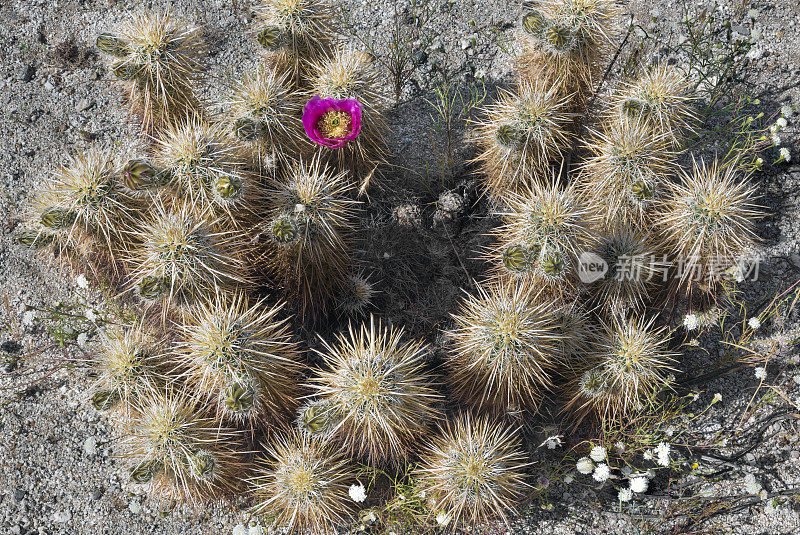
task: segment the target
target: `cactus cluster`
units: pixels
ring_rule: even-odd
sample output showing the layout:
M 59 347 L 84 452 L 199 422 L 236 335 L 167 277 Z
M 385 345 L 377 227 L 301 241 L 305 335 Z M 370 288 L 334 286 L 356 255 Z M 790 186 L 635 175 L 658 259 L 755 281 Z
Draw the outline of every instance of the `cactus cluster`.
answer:
M 687 75 L 674 66 L 643 67 L 637 80 L 621 80 L 607 93 L 596 93 L 597 74 L 619 21 L 611 0 L 539 0 L 522 16 L 514 88 L 502 91 L 476 122 L 471 137 L 491 210 L 501 219 L 484 254 L 493 268 L 461 302 L 436 349 L 371 315 L 375 284 L 352 261 L 350 248 L 357 221 L 357 191 L 365 189 L 384 158 L 387 102 L 372 56 L 339 43 L 330 4 L 324 0 L 261 0 L 255 7 L 254 37 L 264 52 L 210 113 L 194 94 L 201 79 L 202 30 L 167 12 L 142 12 L 96 42 L 109 59 L 111 73 L 119 80 L 150 146 L 133 160 L 95 146 L 57 170 L 37 194 L 18 232 L 17 241 L 103 278 L 137 320 L 105 329 L 93 366 L 92 404 L 112 417 L 133 482 L 145 486 L 154 496 L 196 505 L 249 493 L 254 513 L 299 533 L 328 534 L 352 520 L 357 510 L 347 491 L 370 469 L 405 474 L 424 490 L 424 506 L 433 518 L 442 514 L 454 531 L 508 518 L 525 496 L 532 469 L 517 430 L 507 421 L 557 406 L 574 422 L 620 421 L 647 407 L 668 384 L 677 363 L 666 322 L 647 307 L 673 299 L 712 300 L 725 275 L 755 242 L 755 192 L 739 162 L 696 159 L 686 167 L 686 136 L 697 126 Z M 295 335 L 320 325 L 328 327 L 306 353 Z M 348 330 L 334 334 L 347 318 Z
M 757 240 L 753 224 L 760 214 L 746 171 L 737 160 L 693 161 L 686 170 L 687 135 L 695 130 L 697 117 L 687 75 L 677 67 L 662 65 L 643 67 L 637 79 L 619 81 L 609 92 L 592 96 L 599 110 L 586 109 L 606 43 L 613 37 L 617 22 L 614 4 L 606 0 L 539 0 L 523 15 L 518 39 L 517 94 L 502 93 L 474 126 L 485 187 L 503 224 L 494 232 L 495 242 L 485 254 L 493 265 L 492 276 L 464 301 L 453 319 L 458 328 L 450 332 L 450 387 L 466 404 L 499 412 L 535 411 L 549 391 L 562 400 L 563 411 L 578 422 L 584 419 L 619 421 L 646 407 L 669 383 L 674 357 L 668 350 L 671 331 L 655 325 L 665 319 L 648 313 L 648 305 L 688 297 L 691 307 L 711 299 L 742 256 Z M 522 131 L 518 128 L 498 128 L 494 122 L 509 123 L 511 101 L 561 101 L 561 136 L 545 157 L 532 158 L 523 144 L 500 144 L 511 137 L 496 134 Z M 568 121 L 569 114 L 585 114 L 589 123 L 577 127 Z M 520 158 L 529 156 L 527 164 L 516 166 Z

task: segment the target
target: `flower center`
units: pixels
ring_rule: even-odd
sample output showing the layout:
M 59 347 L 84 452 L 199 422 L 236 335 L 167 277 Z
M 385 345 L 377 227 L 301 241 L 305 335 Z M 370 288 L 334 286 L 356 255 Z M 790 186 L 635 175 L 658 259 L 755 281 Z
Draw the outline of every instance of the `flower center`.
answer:
M 351 118 L 349 114 L 343 111 L 330 111 L 322 115 L 317 125 L 321 134 L 326 138 L 331 139 L 338 139 L 343 138 L 351 132 Z

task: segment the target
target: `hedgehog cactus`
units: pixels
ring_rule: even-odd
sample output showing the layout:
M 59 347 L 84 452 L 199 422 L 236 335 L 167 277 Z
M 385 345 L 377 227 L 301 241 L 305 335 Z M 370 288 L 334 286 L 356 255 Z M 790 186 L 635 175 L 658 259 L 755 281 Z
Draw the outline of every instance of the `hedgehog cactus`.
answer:
M 450 517 L 449 530 L 454 531 L 460 529 L 481 527 L 492 521 L 499 520 L 508 526 L 508 514 L 515 512 L 515 505 L 519 503 L 527 486 L 525 469 L 528 464 L 520 442 L 511 428 L 484 418 L 475 419 L 463 414 L 453 424 L 449 422 L 427 446 L 415 475 L 426 495 L 432 511 Z
M 517 42 L 521 49 L 517 59 L 517 70 L 519 78 L 524 81 L 545 79 L 564 96 L 572 97 L 574 111 L 583 110 L 588 95 L 593 91 L 593 81 L 597 77 L 600 59 L 616 31 L 618 13 L 612 1 L 606 0 L 540 0 L 535 3 L 535 8 L 527 12 L 522 19 L 522 31 L 517 34 Z
M 304 80 L 309 64 L 330 52 L 334 33 L 331 22 L 332 18 L 332 5 L 326 0 L 261 0 L 254 11 L 258 22 L 256 38 L 258 42 L 268 53 L 281 56 L 279 63 L 287 65 L 290 74 L 296 85 Z
M 200 28 L 178 19 L 172 12 L 146 12 L 138 13 L 126 21 L 116 34 L 106 33 L 99 35 L 96 42 L 98 49 L 110 56 L 110 70 L 126 89 L 127 97 L 133 113 L 139 117 L 143 131 L 148 134 L 158 133 L 166 126 L 201 114 L 199 102 L 194 94 L 192 86 L 199 72 L 200 59 L 205 51 Z
M 697 122 L 697 116 L 693 109 L 695 98 L 689 90 L 689 81 L 685 73 L 678 68 L 662 63 L 645 71 L 636 81 L 624 83 L 610 98 L 608 115 L 611 120 L 624 120 L 643 121 L 656 135 L 666 137 L 676 146 L 680 145 L 686 133 L 692 131 Z
M 496 233 L 500 244 L 489 253 L 495 267 L 495 272 L 499 278 L 537 286 L 544 285 L 555 293 L 560 294 L 571 291 L 575 284 L 579 256 L 596 240 L 592 228 L 594 216 L 578 195 L 574 183 L 561 187 L 554 178 L 548 185 L 531 187 L 518 194 L 508 193 L 504 200 L 507 210 L 501 214 L 505 223 Z
M 618 314 L 632 310 L 641 311 L 648 299 L 649 290 L 659 282 L 664 282 L 666 263 L 664 258 L 658 259 L 651 234 L 623 225 L 601 231 L 596 253 L 609 267 L 602 279 L 593 283 L 591 287 L 597 302 L 605 311 Z
M 265 168 L 269 168 L 275 164 L 278 155 L 295 155 L 302 139 L 302 134 L 297 126 L 297 117 L 300 112 L 300 103 L 292 92 L 288 73 L 284 73 L 259 65 L 254 72 L 248 73 L 233 87 L 226 105 L 230 115 L 226 118 L 233 136 L 250 149 Z
M 678 278 L 680 286 L 689 291 L 697 286 L 710 293 L 727 273 L 736 266 L 740 257 L 757 242 L 758 238 L 754 232 L 754 223 L 762 213 L 755 204 L 755 188 L 739 177 L 740 171 L 735 161 L 722 165 L 715 159 L 711 164 L 694 162 L 691 172 L 681 171 L 681 182 L 670 186 L 659 211 L 659 228 L 668 249 L 679 268 Z
M 17 239 L 22 243 L 37 248 L 49 245 L 72 253 L 95 269 L 108 271 L 112 275 L 117 275 L 120 269 L 119 257 L 131 242 L 130 233 L 142 209 L 145 205 L 128 194 L 118 167 L 109 151 L 94 148 L 73 157 L 70 163 L 56 170 L 53 179 L 37 195 L 33 212 L 28 221 L 28 230 Z
M 228 136 L 223 124 L 211 125 L 197 118 L 167 129 L 157 143 L 157 150 L 153 163 L 169 178 L 170 190 L 176 202 L 187 202 L 199 217 L 222 218 L 224 230 L 240 229 L 248 227 L 254 211 L 262 201 L 263 192 L 255 176 L 248 168 L 250 161 L 240 144 Z
M 167 390 L 166 393 L 153 392 L 142 400 L 130 419 L 123 422 L 124 439 L 122 443 L 123 455 L 131 461 L 130 477 L 134 483 L 149 484 L 152 492 L 158 497 L 196 504 L 217 499 L 230 494 L 241 486 L 243 466 L 237 432 L 223 427 L 217 421 L 203 414 L 203 410 L 187 392 Z
M 158 199 L 154 204 L 151 212 L 136 232 L 139 241 L 129 252 L 125 262 L 129 267 L 134 290 L 145 303 L 164 303 L 164 314 L 171 306 L 184 307 L 204 296 L 211 296 L 220 291 L 229 291 L 248 282 L 244 263 L 241 258 L 242 244 L 232 232 L 211 230 L 214 225 L 198 218 L 189 204 L 182 204 L 168 208 Z
M 619 222 L 645 229 L 652 228 L 652 217 L 657 201 L 663 193 L 674 165 L 675 154 L 670 150 L 671 143 L 665 136 L 656 134 L 644 120 L 621 120 L 610 123 L 602 132 L 595 133 L 594 137 L 588 144 L 590 155 L 583 164 L 582 187 L 594 210 L 608 226 Z
M 308 99 L 318 95 L 321 99 L 356 100 L 361 107 L 361 128 L 356 138 L 339 149 L 332 151 L 324 148 L 320 149 L 327 159 L 339 169 L 351 172 L 354 180 L 362 181 L 373 172 L 377 165 L 384 157 L 386 152 L 385 143 L 386 124 L 383 115 L 388 105 L 386 95 L 379 89 L 382 85 L 382 78 L 369 55 L 363 52 L 346 48 L 340 48 L 310 65 Z
M 255 513 L 269 517 L 277 527 L 288 527 L 291 533 L 308 533 L 330 535 L 337 533 L 336 528 L 350 520 L 353 514 L 353 503 L 348 494 L 349 486 L 355 482 L 357 474 L 340 451 L 329 444 L 298 433 L 276 439 L 268 448 L 268 459 L 263 461 L 253 481 L 253 491 L 256 498 Z
M 167 382 L 167 365 L 164 358 L 165 342 L 154 330 L 146 326 L 142 320 L 137 323 L 110 330 L 103 336 L 98 358 L 92 362 L 92 366 L 99 374 L 92 397 L 92 404 L 96 409 L 106 411 L 111 410 L 126 418 L 135 408 L 140 406 L 143 400 L 162 387 Z
M 269 427 L 283 427 L 296 405 L 299 370 L 297 345 L 292 342 L 286 321 L 277 318 L 283 305 L 267 308 L 262 300 L 251 305 L 245 294 L 237 292 L 231 299 L 221 295 L 199 301 L 189 312 L 187 321 L 181 325 L 182 341 L 173 357 L 194 392 L 206 397 L 217 409 L 217 415 L 224 421 Z
M 312 386 L 321 400 L 327 401 L 337 424 L 333 438 L 355 456 L 363 457 L 371 464 L 387 462 L 396 463 L 407 456 L 409 447 L 421 437 L 438 412 L 434 406 L 439 396 L 434 390 L 432 377 L 424 370 L 423 361 L 428 350 L 420 341 L 403 341 L 403 329 L 385 328 L 371 316 L 369 326 L 365 324 L 355 331 L 350 324 L 348 336 L 339 335 L 334 346 L 324 342 L 325 351 L 319 353 L 327 365 L 327 371 L 322 371 L 313 381 Z
M 267 249 L 264 258 L 268 268 L 283 287 L 288 296 L 298 298 L 301 314 L 315 316 L 327 312 L 330 300 L 341 286 L 346 276 L 349 262 L 345 237 L 349 231 L 355 202 L 346 196 L 350 188 L 343 173 L 333 174 L 317 157 L 308 162 L 300 161 L 289 164 L 281 180 L 274 182 L 268 196 L 266 218 L 260 227 Z
M 530 84 L 522 84 L 517 93 L 502 91 L 498 102 L 485 108 L 485 116 L 476 122 L 473 135 L 480 152 L 476 159 L 486 177 L 486 189 L 493 198 L 498 199 L 510 193 L 522 190 L 537 182 L 539 174 L 547 170 L 552 161 L 562 158 L 562 151 L 568 150 L 570 142 L 570 127 L 575 116 L 568 111 L 570 101 L 557 93 L 555 89 L 537 82 Z
M 554 313 L 557 303 L 532 292 L 530 288 L 500 283 L 487 288 L 479 287 L 477 295 L 466 296 L 459 312 L 453 316 L 456 328 L 448 333 L 453 343 L 453 351 L 448 355 L 449 378 L 454 396 L 462 402 L 478 409 L 488 409 L 497 413 L 516 412 L 523 409 L 536 411 L 540 402 L 551 386 L 551 377 L 554 370 L 564 362 L 562 335 L 558 316 Z
M 669 385 L 669 374 L 673 372 L 674 354 L 668 350 L 669 334 L 665 328 L 653 329 L 654 320 L 647 321 L 642 318 L 628 320 L 618 316 L 608 323 L 602 323 L 602 330 L 593 350 L 581 365 L 577 366 L 574 376 L 567 387 L 569 400 L 564 409 L 574 414 L 578 422 L 590 414 L 607 422 L 624 418 L 643 408 L 652 401 L 654 396 Z

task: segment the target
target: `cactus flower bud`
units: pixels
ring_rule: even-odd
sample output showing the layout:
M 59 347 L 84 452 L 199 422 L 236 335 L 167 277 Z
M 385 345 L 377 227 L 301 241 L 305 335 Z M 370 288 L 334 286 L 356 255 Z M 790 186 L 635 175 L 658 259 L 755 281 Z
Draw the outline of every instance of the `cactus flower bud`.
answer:
M 230 176 L 225 176 L 217 179 L 214 185 L 214 189 L 219 196 L 224 199 L 229 199 L 236 196 L 240 192 L 241 188 L 240 184 Z
M 36 249 L 40 249 L 52 243 L 54 239 L 54 236 L 42 232 L 32 231 L 24 231 L 19 233 L 15 236 L 15 240 L 18 244 Z
M 69 210 L 57 208 L 48 208 L 41 213 L 41 222 L 45 227 L 57 230 L 62 230 L 71 227 L 77 218 L 77 214 Z
M 286 217 L 282 217 L 274 222 L 271 229 L 274 240 L 281 244 L 288 244 L 294 242 L 298 235 L 298 230 L 296 222 L 292 218 Z
M 97 38 L 96 45 L 99 50 L 115 57 L 124 58 L 129 54 L 129 47 L 127 41 L 108 33 L 102 33 Z
M 92 405 L 96 410 L 103 411 L 107 411 L 113 408 L 120 400 L 118 392 L 114 390 L 101 390 L 92 395 L 91 401 Z
M 267 50 L 275 50 L 281 47 L 282 35 L 280 28 L 276 27 L 267 27 L 260 31 L 257 36 L 258 43 Z
M 247 117 L 243 117 L 236 120 L 233 128 L 235 136 L 242 141 L 252 141 L 258 136 L 260 128 L 259 127 L 259 123 L 255 120 Z
M 155 300 L 160 298 L 166 294 L 169 287 L 168 283 L 164 278 L 151 276 L 152 277 L 145 277 L 138 286 L 139 294 L 141 297 L 147 300 Z
M 163 464 L 158 460 L 154 459 L 152 460 L 146 460 L 133 467 L 130 472 L 131 481 L 137 484 L 145 484 L 151 481 L 163 468 Z
M 126 81 L 130 81 L 137 78 L 142 70 L 140 66 L 124 61 L 116 63 L 112 68 L 112 71 L 115 76 L 121 80 Z
M 124 167 L 122 171 L 124 184 L 131 190 L 136 191 L 164 185 L 164 174 L 158 172 L 154 167 L 144 160 L 135 159 L 129 161 Z
M 532 35 L 538 35 L 545 28 L 546 22 L 543 16 L 539 11 L 533 10 L 522 17 L 522 28 L 528 33 Z
M 256 393 L 252 385 L 242 381 L 233 384 L 228 387 L 225 394 L 224 402 L 227 408 L 238 413 L 249 411 L 254 405 Z

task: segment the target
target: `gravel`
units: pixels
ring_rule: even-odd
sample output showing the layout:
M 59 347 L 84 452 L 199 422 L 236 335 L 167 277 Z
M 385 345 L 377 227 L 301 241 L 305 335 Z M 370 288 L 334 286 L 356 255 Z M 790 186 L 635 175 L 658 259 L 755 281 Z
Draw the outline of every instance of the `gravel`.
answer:
M 128 485 L 124 464 L 115 460 L 115 443 L 110 425 L 86 402 L 91 379 L 81 367 L 66 366 L 65 354 L 37 324 L 22 325 L 25 306 L 49 306 L 74 299 L 75 292 L 95 300 L 100 296 L 77 289 L 73 277 L 41 262 L 11 243 L 10 236 L 28 197 L 67 154 L 88 146 L 91 139 L 135 152 L 139 146 L 120 99 L 91 44 L 98 33 L 111 27 L 141 3 L 121 0 L 5 0 L 0 7 L 0 192 L 0 274 L 7 305 L 1 325 L 0 420 L 0 532 L 15 534 L 257 534 L 242 501 L 196 510 L 152 502 Z M 396 255 L 421 255 L 416 289 L 395 289 L 391 275 L 381 277 L 387 310 L 413 334 L 437 340 L 434 327 L 446 321 L 461 292 L 471 284 L 464 271 L 476 277 L 485 271 L 478 254 L 494 224 L 491 217 L 469 217 L 478 201 L 455 180 L 425 170 L 441 169 L 441 139 L 432 133 L 432 85 L 443 64 L 456 79 L 467 82 L 482 74 L 489 88 L 510 82 L 510 60 L 483 25 L 492 20 L 507 39 L 522 9 L 516 2 L 458 0 L 434 3 L 440 10 L 430 23 L 439 36 L 412 57 L 419 67 L 403 90 L 397 110 L 391 114 L 393 162 L 398 167 L 387 180 L 391 186 L 371 193 L 378 220 L 390 222 L 384 239 L 362 254 L 373 265 L 389 270 Z M 770 168 L 759 177 L 764 204 L 771 212 L 758 229 L 765 241 L 758 251 L 765 259 L 759 280 L 745 289 L 748 303 L 765 303 L 800 277 L 800 173 L 795 116 L 782 136 L 790 144 L 794 163 Z M 750 61 L 752 92 L 761 95 L 766 115 L 788 103 L 799 103 L 800 7 L 793 0 L 755 1 L 748 6 L 759 11 L 755 21 L 739 16 L 734 31 L 747 36 L 755 27 L 762 34 Z M 640 520 L 636 513 L 620 512 L 610 496 L 590 485 L 556 485 L 548 495 L 551 508 L 535 502 L 514 522 L 510 534 L 632 533 Z M 212 81 L 239 74 L 254 64 L 255 45 L 248 33 L 250 14 L 245 0 L 155 1 L 153 5 L 173 4 L 206 21 L 215 52 L 207 64 Z M 800 440 L 797 422 L 774 423 L 758 446 L 745 456 L 755 481 L 769 493 L 800 484 Z M 701 385 L 705 392 L 694 402 L 699 413 L 717 391 L 724 399 L 696 421 L 697 436 L 712 439 L 716 432 L 754 425 L 761 411 L 742 423 L 741 414 L 758 382 L 751 369 L 744 369 Z M 769 499 L 718 518 L 720 532 L 740 534 L 790 534 L 800 532 L 798 506 Z M 365 1 L 345 0 L 343 6 L 358 12 L 358 31 L 387 43 L 393 8 L 388 0 Z M 634 13 L 639 22 L 661 24 L 680 15 L 680 6 L 670 1 L 659 3 L 660 18 L 653 22 L 652 2 L 634 0 L 622 9 Z M 723 496 L 744 491 L 745 473 L 735 473 L 703 489 Z M 78 65 L 68 65 L 53 54 L 59 44 L 73 38 L 86 55 Z M 797 373 L 796 348 L 790 343 L 773 364 L 781 374 Z M 454 154 L 456 175 L 461 174 L 471 153 L 459 130 Z M 220 83 L 202 88 L 202 96 L 210 101 L 220 96 Z M 800 382 L 789 380 L 788 395 L 800 400 Z M 720 15 L 732 16 L 734 2 L 718 7 Z M 448 233 L 428 233 L 433 226 L 444 226 Z M 703 365 L 704 356 L 683 365 Z M 796 318 L 785 329 L 797 329 Z

